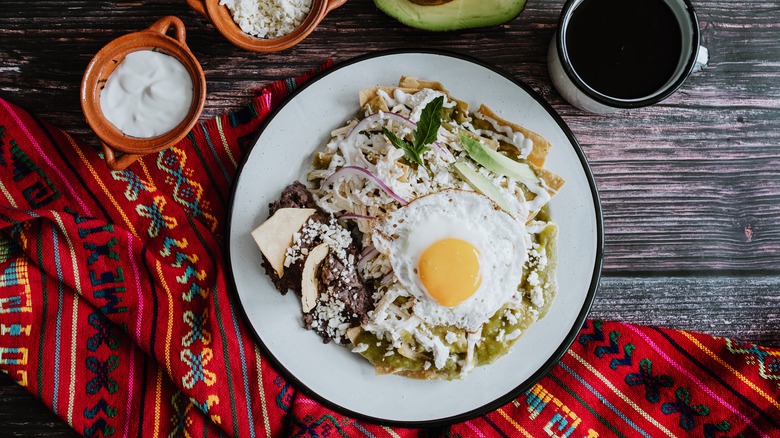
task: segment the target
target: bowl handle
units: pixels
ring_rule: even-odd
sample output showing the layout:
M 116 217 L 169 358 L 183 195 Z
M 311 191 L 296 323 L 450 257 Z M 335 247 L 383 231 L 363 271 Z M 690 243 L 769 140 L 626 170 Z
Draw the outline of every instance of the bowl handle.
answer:
M 346 3 L 347 0 L 327 0 L 326 10 L 326 14 Z
M 141 155 L 125 153 L 117 158 L 113 149 L 104 143 L 102 143 L 106 164 L 111 170 L 118 171 L 123 170 L 143 156 Z
M 149 27 L 147 30 L 157 32 L 161 34 L 166 35 L 168 31 L 172 26 L 175 30 L 175 39 L 179 41 L 181 44 L 185 44 L 186 34 L 186 30 L 182 21 L 178 18 L 174 16 L 167 16 L 160 19 Z
M 205 0 L 186 0 L 187 5 L 193 10 L 205 18 L 209 19 L 207 13 L 205 6 Z

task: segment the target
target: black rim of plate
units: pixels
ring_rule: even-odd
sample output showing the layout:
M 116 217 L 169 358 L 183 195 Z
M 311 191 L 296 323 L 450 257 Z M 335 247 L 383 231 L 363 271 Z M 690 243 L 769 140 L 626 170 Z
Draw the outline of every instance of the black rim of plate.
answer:
M 231 191 L 230 206 L 227 219 L 226 234 L 228 241 L 226 254 L 229 282 L 232 296 L 236 301 L 242 315 L 257 343 L 278 372 L 294 384 L 296 388 L 331 409 L 354 418 L 382 425 L 406 427 L 440 427 L 459 422 L 466 421 L 492 411 L 506 404 L 541 380 L 559 361 L 574 341 L 590 310 L 600 279 L 603 255 L 604 237 L 603 220 L 599 196 L 592 172 L 580 145 L 567 125 L 549 104 L 536 92 L 527 85 L 506 72 L 481 60 L 459 53 L 435 49 L 400 49 L 373 52 L 347 60 L 317 75 L 285 98 L 267 117 L 262 123 L 249 150 L 245 154 L 238 167 Z M 314 83 L 334 72 L 360 62 L 381 57 L 401 54 L 425 54 L 450 57 L 469 62 L 490 70 L 509 80 L 533 97 L 554 120 L 565 134 L 577 154 L 589 184 L 596 216 L 597 239 L 594 268 L 586 299 L 571 329 L 555 352 L 538 370 L 522 383 L 491 402 L 479 407 L 453 416 L 428 420 L 404 421 L 379 418 L 353 411 L 337 404 L 318 394 L 299 381 L 271 352 L 265 345 L 247 315 L 236 286 L 236 280 L 233 274 L 230 239 L 235 197 L 244 166 L 257 143 L 268 125 L 279 112 L 299 94 Z
M 570 80 L 574 83 L 578 90 L 597 102 L 615 108 L 626 109 L 646 107 L 661 102 L 673 94 L 681 87 L 693 70 L 697 58 L 700 45 L 700 29 L 697 16 L 693 7 L 689 0 L 683 0 L 686 9 L 692 26 L 691 53 L 685 64 L 681 75 L 662 92 L 654 96 L 647 98 L 631 100 L 613 98 L 598 92 L 584 82 L 575 71 L 572 65 L 564 42 L 566 29 L 561 25 L 570 19 L 575 9 L 582 3 L 575 0 L 567 0 L 562 9 L 558 23 L 558 28 L 554 36 L 558 54 L 563 69 Z

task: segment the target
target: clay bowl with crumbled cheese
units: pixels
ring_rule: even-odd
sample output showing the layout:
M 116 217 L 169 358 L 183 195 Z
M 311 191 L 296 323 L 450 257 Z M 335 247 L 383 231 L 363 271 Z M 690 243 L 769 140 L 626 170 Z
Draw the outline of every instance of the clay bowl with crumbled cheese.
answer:
M 329 12 L 344 4 L 347 0 L 311 0 L 310 10 L 297 26 L 292 27 L 290 22 L 262 17 L 258 19 L 253 19 L 242 14 L 232 6 L 241 3 L 252 3 L 265 4 L 263 0 L 252 1 L 230 0 L 187 0 L 188 6 L 211 22 L 222 36 L 236 46 L 249 51 L 269 53 L 287 49 L 297 44 L 309 35 L 325 17 Z M 309 0 L 289 0 L 292 6 Z M 220 3 L 231 3 L 230 7 Z M 243 22 L 241 27 L 236 21 Z M 234 14 L 238 16 L 234 21 Z

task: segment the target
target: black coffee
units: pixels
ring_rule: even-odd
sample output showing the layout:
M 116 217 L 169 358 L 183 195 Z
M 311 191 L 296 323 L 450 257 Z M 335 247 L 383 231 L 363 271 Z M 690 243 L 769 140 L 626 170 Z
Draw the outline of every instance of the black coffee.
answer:
M 585 0 L 574 10 L 567 29 L 565 42 L 572 66 L 581 79 L 592 88 L 610 97 L 629 99 L 645 97 L 659 90 L 675 73 L 682 51 L 682 37 L 679 23 L 669 6 L 662 0 Z

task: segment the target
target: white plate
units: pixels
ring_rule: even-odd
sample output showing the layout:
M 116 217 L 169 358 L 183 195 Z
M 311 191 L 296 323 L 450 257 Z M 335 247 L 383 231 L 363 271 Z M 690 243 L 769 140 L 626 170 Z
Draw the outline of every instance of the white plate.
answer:
M 476 60 L 459 55 L 437 52 L 395 52 L 365 56 L 342 64 L 317 77 L 291 96 L 267 121 L 251 151 L 247 155 L 235 183 L 229 225 L 229 261 L 235 288 L 247 319 L 268 356 L 275 361 L 278 370 L 314 397 L 342 413 L 388 424 L 427 426 L 466 419 L 500 406 L 527 389 L 555 365 L 574 339 L 591 305 L 600 275 L 603 240 L 603 228 L 598 196 L 587 162 L 573 135 L 550 106 L 531 89 L 510 76 Z M 344 125 L 356 113 L 358 92 L 366 87 L 395 84 L 402 74 L 442 82 L 454 96 L 476 106 L 483 102 L 504 118 L 519 123 L 549 139 L 554 144 L 545 166 L 564 177 L 567 183 L 551 203 L 551 215 L 560 227 L 559 238 L 558 294 L 547 316 L 529 329 L 506 356 L 487 366 L 479 367 L 461 381 L 419 381 L 396 376 L 377 376 L 368 361 L 334 344 L 323 344 L 319 336 L 302 328 L 300 303 L 295 294 L 279 295 L 261 267 L 261 256 L 249 233 L 268 217 L 268 206 L 290 182 L 303 178 L 314 151 L 329 141 L 331 130 Z

